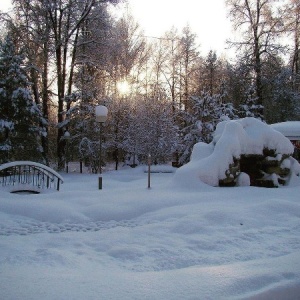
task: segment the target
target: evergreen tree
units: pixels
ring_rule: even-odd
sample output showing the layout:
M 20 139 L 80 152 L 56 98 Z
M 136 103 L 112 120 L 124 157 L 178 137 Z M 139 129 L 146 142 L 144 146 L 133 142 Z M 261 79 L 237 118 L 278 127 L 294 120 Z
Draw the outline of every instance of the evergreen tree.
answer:
M 263 115 L 261 113 L 263 109 L 263 106 L 259 104 L 257 104 L 257 96 L 255 96 L 254 88 L 252 87 L 250 87 L 248 91 L 246 93 L 246 98 L 245 102 L 240 105 L 239 108 L 239 115 L 241 118 L 248 117 L 254 117 L 259 119 L 262 120 L 264 119 Z
M 198 96 L 194 96 L 190 97 L 190 109 L 187 111 L 181 111 L 181 117 L 182 123 L 185 125 L 181 131 L 181 142 L 179 147 L 179 151 L 181 154 L 179 160 L 179 164 L 184 164 L 188 162 L 194 145 L 198 142 L 210 143 L 213 137 L 212 135 L 215 130 L 217 124 L 221 121 L 231 119 L 235 119 L 236 117 L 235 111 L 231 103 L 223 103 L 224 95 L 216 94 L 210 96 L 210 92 L 203 92 Z
M 34 102 L 31 96 L 29 83 L 23 65 L 23 58 L 21 54 L 17 53 L 14 45 L 10 38 L 6 37 L 4 41 L 0 43 L 0 133 L 0 163 L 17 160 L 27 160 L 42 161 L 42 148 L 40 144 L 40 138 L 45 132 L 40 124 L 46 124 L 37 105 Z
M 299 120 L 300 112 L 300 92 L 294 89 L 294 85 L 296 74 L 292 73 L 291 69 L 286 67 L 281 69 L 274 77 L 270 83 L 270 103 L 265 107 L 269 110 L 266 116 L 267 123 L 272 123 L 296 120 Z

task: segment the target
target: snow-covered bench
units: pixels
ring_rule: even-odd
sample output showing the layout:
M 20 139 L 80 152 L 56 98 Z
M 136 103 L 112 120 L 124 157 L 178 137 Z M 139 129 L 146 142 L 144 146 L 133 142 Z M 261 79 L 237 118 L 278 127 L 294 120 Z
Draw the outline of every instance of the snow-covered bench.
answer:
M 61 175 L 49 167 L 42 164 L 30 161 L 16 161 L 14 162 L 7 163 L 0 165 L 0 186 L 7 188 L 11 192 L 16 192 L 27 191 L 35 193 L 39 193 L 43 189 L 56 188 L 57 191 L 59 191 L 60 183 L 63 183 L 63 179 Z

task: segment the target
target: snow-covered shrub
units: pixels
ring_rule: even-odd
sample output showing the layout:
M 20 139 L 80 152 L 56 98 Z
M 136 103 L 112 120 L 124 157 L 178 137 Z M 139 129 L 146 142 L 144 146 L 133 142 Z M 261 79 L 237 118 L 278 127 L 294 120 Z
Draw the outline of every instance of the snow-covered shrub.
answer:
M 283 135 L 266 124 L 257 119 L 251 117 L 232 121 L 224 121 L 218 124 L 214 134 L 213 141 L 209 144 L 199 143 L 194 146 L 190 162 L 177 170 L 174 180 L 182 180 L 182 177 L 193 177 L 211 186 L 221 186 L 248 185 L 247 173 L 251 185 L 273 187 L 288 183 L 290 178 L 294 174 L 299 175 L 300 171 L 300 165 L 292 156 L 294 147 L 290 141 Z M 241 172 L 246 174 L 241 176 Z

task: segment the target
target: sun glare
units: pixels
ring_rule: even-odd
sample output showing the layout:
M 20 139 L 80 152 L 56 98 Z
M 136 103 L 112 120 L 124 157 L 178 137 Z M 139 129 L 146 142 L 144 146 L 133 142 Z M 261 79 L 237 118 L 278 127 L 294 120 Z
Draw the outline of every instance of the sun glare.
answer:
M 121 81 L 117 83 L 117 88 L 120 94 L 123 95 L 128 95 L 130 91 L 130 87 L 128 82 L 126 81 Z

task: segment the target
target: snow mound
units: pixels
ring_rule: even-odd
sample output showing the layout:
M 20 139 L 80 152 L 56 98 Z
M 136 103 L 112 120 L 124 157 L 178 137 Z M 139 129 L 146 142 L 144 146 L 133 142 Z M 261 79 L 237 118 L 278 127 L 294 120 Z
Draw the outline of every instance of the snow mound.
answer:
M 289 156 L 293 154 L 294 148 L 290 140 L 270 126 L 254 118 L 245 118 L 237 120 L 220 122 L 215 131 L 213 141 L 209 144 L 199 143 L 194 146 L 190 162 L 177 170 L 174 177 L 175 185 L 199 186 L 199 182 L 212 186 L 219 186 L 219 181 L 228 177 L 228 171 L 230 167 L 235 165 L 237 160 L 241 159 L 241 155 L 263 155 L 265 150 L 272 151 L 276 157 Z M 249 185 L 249 181 L 243 173 L 237 185 Z M 299 169 L 299 164 L 293 160 L 293 164 L 297 170 Z
M 262 154 L 264 149 L 271 149 L 276 151 L 277 153 L 290 155 L 293 154 L 294 148 L 292 144 L 289 139 L 279 132 L 268 125 L 255 118 L 245 118 L 237 120 L 220 122 L 217 126 L 214 136 L 213 144 L 217 144 L 222 137 L 222 144 L 230 144 L 234 141 L 234 145 L 231 145 L 236 149 L 241 149 L 239 154 Z M 235 134 L 239 135 L 235 138 L 233 135 Z M 225 141 L 224 137 L 229 138 Z

